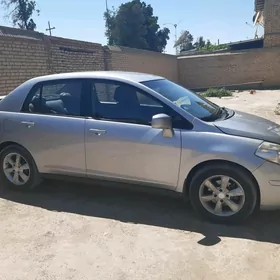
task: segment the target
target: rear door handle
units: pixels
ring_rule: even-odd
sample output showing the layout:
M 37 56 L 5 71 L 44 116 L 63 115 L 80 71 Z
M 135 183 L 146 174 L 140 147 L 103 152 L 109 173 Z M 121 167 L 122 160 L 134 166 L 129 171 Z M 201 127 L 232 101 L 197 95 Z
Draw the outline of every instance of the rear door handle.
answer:
M 102 135 L 106 134 L 106 130 L 98 129 L 89 129 L 90 132 L 94 134 L 99 136 Z
M 29 128 L 36 126 L 35 125 L 35 123 L 30 121 L 23 121 L 20 123 L 24 125 Z

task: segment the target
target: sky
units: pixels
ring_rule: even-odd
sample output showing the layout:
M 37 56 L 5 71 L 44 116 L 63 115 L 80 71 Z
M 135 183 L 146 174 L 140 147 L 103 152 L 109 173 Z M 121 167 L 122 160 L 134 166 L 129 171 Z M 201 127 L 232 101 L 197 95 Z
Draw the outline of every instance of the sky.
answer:
M 255 28 L 246 24 L 247 21 L 251 25 L 254 12 L 254 0 L 153 0 L 146 0 L 146 4 L 151 4 L 154 9 L 154 15 L 158 16 L 160 27 L 167 23 L 171 23 L 175 24 L 179 22 L 177 34 L 180 35 L 181 31 L 188 30 L 195 38 L 201 36 L 214 42 L 226 43 L 249 39 L 254 39 Z M 105 8 L 105 0 L 36 0 L 40 11 L 40 16 L 34 16 L 34 20 L 37 25 L 37 31 L 49 34 L 46 30 L 49 20 L 56 29 L 52 31 L 54 36 L 69 38 L 98 43 L 106 45 L 107 40 L 104 34 L 105 30 L 105 25 L 103 15 Z M 174 46 L 175 31 L 173 25 L 167 25 L 171 31 L 170 38 L 166 50 L 167 53 L 174 53 L 173 44 Z M 4 17 L 7 13 L 1 6 L 0 11 L 0 25 L 8 26 L 12 26 L 12 22 Z M 127 0 L 107 0 L 109 8 L 113 6 L 116 8 Z M 264 32 L 260 30 L 260 35 Z

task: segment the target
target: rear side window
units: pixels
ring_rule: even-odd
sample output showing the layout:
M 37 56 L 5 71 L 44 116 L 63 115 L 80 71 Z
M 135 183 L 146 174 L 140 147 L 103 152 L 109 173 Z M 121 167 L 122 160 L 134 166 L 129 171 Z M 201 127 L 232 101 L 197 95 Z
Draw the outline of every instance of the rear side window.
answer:
M 67 85 L 64 83 L 60 83 L 62 84 L 57 84 L 43 85 L 42 90 L 42 98 L 45 98 L 47 100 L 56 100 L 60 99 L 60 94 L 64 91 L 64 87 Z
M 63 81 L 54 81 L 40 84 L 33 88 L 24 105 L 23 110 L 25 112 L 44 114 L 64 115 L 79 116 L 81 115 L 81 101 L 82 93 L 83 81 L 79 80 L 65 80 Z

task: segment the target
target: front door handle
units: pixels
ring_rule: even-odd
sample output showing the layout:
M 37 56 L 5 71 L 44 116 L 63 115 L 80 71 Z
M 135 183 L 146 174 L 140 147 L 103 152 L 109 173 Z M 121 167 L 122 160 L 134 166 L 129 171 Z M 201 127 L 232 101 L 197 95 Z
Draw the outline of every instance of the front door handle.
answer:
M 90 132 L 94 134 L 99 136 L 102 135 L 106 134 L 106 130 L 98 129 L 89 129 Z
M 20 123 L 24 125 L 29 128 L 36 126 L 35 125 L 35 123 L 30 121 L 23 121 Z

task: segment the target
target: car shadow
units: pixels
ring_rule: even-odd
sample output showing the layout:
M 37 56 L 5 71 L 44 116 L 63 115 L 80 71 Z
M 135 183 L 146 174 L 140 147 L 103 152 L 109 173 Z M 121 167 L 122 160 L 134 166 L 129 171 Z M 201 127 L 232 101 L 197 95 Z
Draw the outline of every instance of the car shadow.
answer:
M 30 193 L 10 191 L 6 191 L 1 194 L 2 198 L 19 203 L 43 208 L 52 211 L 75 213 L 76 214 L 117 220 L 122 222 L 148 225 L 173 229 L 200 233 L 205 236 L 198 243 L 205 246 L 212 246 L 217 244 L 221 241 L 220 237 L 224 237 L 239 238 L 271 243 L 280 244 L 280 211 L 270 212 L 260 212 L 244 223 L 239 225 L 220 225 L 207 222 L 198 217 L 190 207 L 177 198 L 113 188 L 105 187 L 93 187 L 85 184 L 77 183 L 68 183 L 57 181 L 46 181 L 42 186 L 35 191 Z

